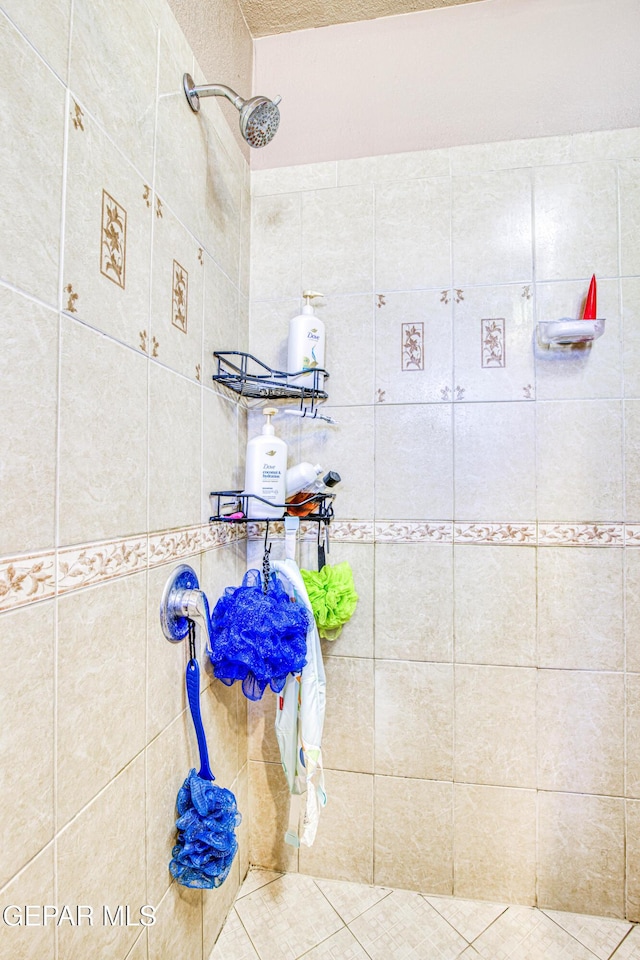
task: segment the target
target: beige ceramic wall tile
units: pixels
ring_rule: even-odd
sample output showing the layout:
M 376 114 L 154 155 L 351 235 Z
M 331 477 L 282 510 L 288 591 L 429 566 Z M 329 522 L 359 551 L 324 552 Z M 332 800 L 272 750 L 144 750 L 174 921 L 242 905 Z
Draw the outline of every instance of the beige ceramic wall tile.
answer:
M 66 82 L 67 74 L 71 4 L 70 0 L 55 0 L 42 9 L 36 0 L 4 0 L 2 9 L 57 74 L 63 82 Z
M 203 335 L 203 372 L 202 381 L 207 386 L 213 386 L 212 376 L 218 373 L 218 359 L 213 356 L 214 351 L 230 351 L 240 349 L 239 335 L 240 331 L 240 308 L 238 292 L 236 288 L 215 262 L 208 255 L 204 255 L 205 273 Z M 226 393 L 237 402 L 237 395 L 227 392 L 223 388 L 215 387 Z M 237 362 L 237 358 L 230 357 L 233 362 Z M 227 372 L 229 368 L 221 368 Z
M 280 754 L 274 726 L 277 708 L 277 696 L 271 690 L 267 689 L 260 701 L 247 701 L 248 735 L 248 760 L 263 761 L 280 763 Z
M 161 218 L 156 218 L 153 234 L 151 313 L 149 328 L 154 355 L 165 365 L 194 381 L 204 382 L 202 363 L 203 340 L 204 251 L 167 208 Z M 232 323 L 234 317 L 224 319 Z
M 624 396 L 630 398 L 640 398 L 640 278 L 628 278 L 620 281 L 623 352 Z
M 240 220 L 240 248 L 239 277 L 238 285 L 241 296 L 248 299 L 250 295 L 251 249 L 251 208 L 252 200 L 250 190 L 250 169 L 246 167 L 242 186 Z
M 540 792 L 539 800 L 538 902 L 541 907 L 604 916 L 623 917 L 624 911 L 624 801 L 611 798 Z
M 298 864 L 298 850 L 284 843 L 284 835 L 288 828 L 290 794 L 281 765 L 272 763 L 249 762 L 249 791 L 250 861 L 254 865 L 268 869 L 286 872 L 296 872 Z
M 194 114 L 186 101 L 182 87 L 158 99 L 155 168 L 155 188 L 163 202 L 160 208 L 156 207 L 156 219 L 165 202 L 177 214 L 182 222 L 203 245 L 206 240 L 205 219 L 206 187 L 208 174 L 207 161 L 207 129 L 204 113 Z
M 596 342 L 570 345 L 542 345 L 536 340 L 535 350 L 536 362 L 536 391 L 539 399 L 561 399 L 618 397 L 622 395 L 622 337 L 620 313 L 619 281 L 600 280 L 597 287 L 598 301 L 597 316 L 605 319 L 605 335 Z M 537 316 L 540 321 L 568 318 L 573 319 L 582 317 L 588 284 L 587 280 L 537 285 Z
M 433 780 L 451 780 L 453 771 L 453 667 L 445 664 L 377 660 L 375 668 L 375 771 L 379 774 L 412 777 Z
M 288 339 L 289 321 L 300 313 L 302 302 L 299 298 L 284 300 L 251 302 L 250 307 L 249 332 L 249 351 L 264 364 L 279 371 L 286 371 L 288 359 Z M 331 383 L 327 387 L 331 392 Z
M 329 770 L 324 778 L 328 800 L 326 808 L 321 812 L 316 839 L 312 847 L 301 846 L 299 856 L 299 871 L 308 875 L 371 885 L 373 878 L 374 851 L 373 847 L 374 825 L 374 776 Z
M 388 181 L 402 181 L 425 178 L 448 177 L 450 172 L 449 159 L 449 150 L 439 149 L 351 159 L 338 161 L 338 186 L 361 183 Z
M 625 628 L 626 650 L 626 664 L 627 670 L 640 672 L 640 551 L 629 549 L 625 553 Z
M 374 330 L 375 322 L 373 297 L 363 296 L 328 297 L 315 308 L 317 316 L 325 323 L 326 344 L 324 365 L 330 375 L 324 386 L 329 395 L 329 402 L 339 407 L 345 405 L 370 404 L 373 399 L 374 375 Z
M 102 920 L 102 905 L 107 905 L 113 915 L 118 905 L 131 905 L 131 923 L 138 923 L 138 907 L 145 904 L 145 805 L 144 758 L 141 754 L 115 778 L 103 792 L 57 836 L 57 892 L 61 904 L 92 904 Z M 58 928 L 58 948 L 60 955 L 71 960 L 77 960 L 96 950 L 103 956 L 109 951 L 115 956 L 125 956 L 138 934 L 139 926 L 114 926 L 108 924 L 91 926 Z
M 638 229 L 640 225 L 640 150 L 635 153 L 635 158 L 618 164 L 620 211 L 620 250 L 621 272 L 623 276 L 640 273 L 640 244 L 638 240 Z
M 68 318 L 62 317 L 61 396 L 59 446 L 59 537 L 62 545 L 141 532 L 146 526 L 147 441 L 147 359 Z
M 208 114 L 204 117 L 208 129 L 207 140 L 208 145 L 206 190 L 205 197 L 205 231 L 204 240 L 206 248 L 233 283 L 237 286 L 239 281 L 240 257 L 240 225 L 242 188 L 244 177 L 244 161 L 238 164 L 237 159 L 229 156 L 219 136 L 214 117 Z
M 257 170 L 251 171 L 251 191 L 254 198 L 269 195 L 336 187 L 336 169 L 337 165 L 335 161 L 328 161 L 287 167 L 281 167 L 268 170 Z
M 635 522 L 636 517 L 640 517 L 640 479 L 638 473 L 640 466 L 640 400 L 630 399 L 624 402 L 624 459 L 625 481 L 625 514 L 628 521 Z
M 626 785 L 625 796 L 640 800 L 640 677 L 636 674 L 628 674 L 626 678 Z
M 233 905 L 235 895 L 238 890 L 240 881 L 238 872 L 239 862 L 237 857 L 227 878 L 220 887 L 204 891 L 202 897 L 202 953 L 203 959 L 210 958 L 219 934 Z M 189 954 L 185 960 L 193 960 Z
M 453 182 L 453 281 L 455 288 L 475 284 L 505 283 L 519 281 L 530 284 L 532 277 L 531 187 L 531 172 L 527 170 L 504 170 L 455 178 Z
M 244 412 L 233 399 L 221 396 L 209 390 L 203 390 L 203 470 L 202 495 L 202 521 L 207 522 L 217 508 L 217 498 L 214 505 L 210 496 L 212 491 L 242 490 L 244 482 L 244 451 L 239 451 L 238 440 L 238 418 L 243 416 Z
M 503 547 L 488 545 L 465 545 L 456 544 L 454 548 L 455 618 L 455 662 L 532 666 L 536 665 L 536 551 L 528 547 Z
M 535 516 L 535 412 L 533 404 L 521 403 L 461 403 L 454 406 L 455 456 L 455 519 L 472 521 L 491 520 L 531 521 Z
M 626 917 L 630 920 L 636 922 L 640 919 L 640 802 L 628 799 L 625 804 L 626 824 L 625 834 L 626 838 L 626 861 L 625 865 L 626 887 Z
M 54 607 L 52 602 L 43 602 L 0 617 L 0 638 L 3 669 L 0 675 L 0 690 L 2 702 L 12 707 L 5 710 L 0 733 L 0 748 L 3 770 L 10 774 L 3 777 L 0 783 L 0 808 L 3 812 L 1 837 L 0 888 L 52 838 L 54 830 L 54 688 L 52 664 L 54 655 Z
M 566 549 L 550 547 L 538 550 L 538 636 L 539 666 L 547 667 L 582 669 L 621 670 L 624 666 L 623 581 L 623 551 L 614 549 L 600 550 L 585 548 Z M 580 585 L 579 589 L 571 589 L 569 585 Z
M 285 194 L 280 196 L 254 197 L 252 207 L 251 250 L 251 299 L 266 299 L 296 297 L 302 293 L 300 273 L 301 255 L 300 250 L 302 222 L 301 194 Z M 311 288 L 323 293 L 329 292 L 316 285 Z
M 533 331 L 532 286 L 520 284 L 495 287 L 466 288 L 462 297 L 453 297 L 454 329 L 454 387 L 464 390 L 464 400 L 514 400 L 535 399 L 535 381 L 533 357 L 531 347 Z
M 536 791 L 487 786 L 456 784 L 454 788 L 454 892 L 456 896 L 514 903 L 533 904 L 535 900 L 536 866 Z
M 418 543 L 412 544 L 377 543 L 375 547 L 375 642 L 376 656 L 386 659 L 402 659 L 450 662 L 452 657 L 453 629 L 453 549 L 451 545 Z
M 197 756 L 190 748 L 190 739 L 193 739 L 190 716 L 187 710 L 172 723 L 156 738 L 149 743 L 146 752 L 146 889 L 150 904 L 159 904 L 172 880 L 169 867 L 177 835 L 175 824 L 177 813 L 175 808 L 177 795 L 194 764 L 198 771 Z M 175 683 L 179 682 L 178 674 Z
M 615 276 L 617 272 L 618 253 L 617 246 L 617 204 L 616 167 L 611 162 L 581 163 L 544 167 L 535 171 L 534 180 L 535 249 L 537 277 L 541 280 L 565 280 L 571 278 L 589 278 L 593 272 L 598 276 Z
M 453 364 L 451 310 L 449 291 L 433 291 L 394 292 L 376 295 L 375 324 L 375 378 L 376 400 L 386 403 L 411 403 L 440 401 L 450 399 L 452 394 L 452 368 Z
M 146 572 L 119 579 L 61 597 L 58 606 L 57 708 L 57 819 L 59 828 L 66 823 L 122 769 L 144 746 L 145 720 L 145 675 L 144 671 L 146 612 L 145 607 L 147 579 Z M 88 642 L 93 655 L 85 656 Z
M 196 889 L 192 889 L 173 883 L 156 909 L 156 922 L 148 931 L 148 960 L 162 960 L 169 955 L 176 960 L 199 960 L 202 956 L 202 913 L 203 891 Z
M 50 844 L 28 864 L 2 891 L 3 908 L 10 907 L 4 915 L 2 948 L 7 957 L 19 957 L 25 960 L 40 960 L 44 957 L 55 957 L 55 918 L 44 925 L 42 906 L 47 905 L 56 905 L 54 871 L 54 845 Z M 39 925 L 25 925 L 25 908 L 27 904 L 39 906 Z M 3 844 L 3 855 L 7 849 Z M 23 923 L 16 923 L 21 918 Z
M 215 679 L 201 694 L 201 709 L 202 719 L 208 741 L 210 765 L 218 784 L 229 789 L 239 770 L 238 753 L 239 755 L 237 705 L 239 689 L 237 684 L 230 687 Z M 197 760 L 198 754 L 194 753 L 194 766 Z M 245 757 L 241 759 L 244 764 Z
M 303 288 L 317 290 L 327 295 L 373 292 L 373 188 L 367 185 L 357 185 L 309 192 L 302 195 L 301 279 Z
M 342 628 L 340 635 L 334 640 L 322 641 L 323 656 L 367 658 L 373 656 L 374 648 L 374 578 L 375 548 L 373 544 L 340 543 L 330 540 L 329 554 L 325 556 L 328 564 L 335 565 L 345 562 L 351 567 L 355 588 L 358 598 L 356 608 L 351 618 Z M 310 542 L 309 561 L 300 565 L 312 570 L 317 569 L 317 541 Z
M 4 230 L 0 248 L 0 277 L 57 307 L 61 211 L 65 91 L 60 83 L 6 18 L 0 20 L 0 82 L 7 104 L 14 104 L 9 117 L 11 134 L 4 137 L 0 150 L 0 179 L 12 189 L 4 191 L 0 211 L 3 223 L 12 227 Z
M 194 57 L 193 52 L 185 36 L 177 22 L 170 5 L 162 0 L 144 0 L 160 32 L 159 56 L 158 95 L 169 94 L 175 94 L 179 91 L 183 92 L 183 76 L 185 72 L 194 73 Z
M 582 521 L 587 517 L 592 521 L 609 521 L 622 517 L 622 427 L 621 404 L 613 399 L 589 402 L 540 402 L 536 405 L 537 451 L 537 481 L 538 517 L 542 520 Z
M 96 117 L 107 132 L 147 179 L 151 176 L 154 132 L 157 58 L 157 34 L 155 25 L 144 3 L 138 0 L 116 10 L 105 0 L 79 0 L 74 6 L 70 59 L 70 87 L 81 103 Z M 89 58 L 86 50 L 92 50 Z
M 50 547 L 54 542 L 54 492 L 56 444 L 58 315 L 4 287 L 0 287 L 0 334 L 3 343 L 4 369 L 1 384 L 2 396 L 1 447 L 11 455 L 5 456 L 2 471 L 2 498 L 0 502 L 0 554 L 5 556 Z
M 375 406 L 376 442 L 375 483 L 375 514 L 377 519 L 446 519 L 452 516 L 452 479 L 453 459 L 451 417 L 451 406 L 446 404 L 402 405 L 385 407 L 382 403 Z
M 375 194 L 375 288 L 382 290 L 404 290 L 429 287 L 447 288 L 451 286 L 451 181 L 445 178 L 433 180 L 407 180 L 376 185 Z
M 326 768 L 367 773 L 373 773 L 374 731 L 374 665 L 372 660 L 327 656 L 324 663 L 327 680 L 325 721 L 322 746 L 323 750 L 323 761 Z
M 570 158 L 571 138 L 567 136 L 559 136 L 460 146 L 450 149 L 451 169 L 453 176 L 503 169 L 526 167 L 534 165 L 553 164 L 565 162 Z
M 239 879 L 240 885 L 247 876 L 250 865 L 250 831 L 248 766 L 246 761 L 232 787 L 232 791 L 236 797 L 238 810 L 242 818 L 240 825 L 235 829 L 239 847 L 237 857 Z M 205 926 L 208 921 L 209 915 L 206 902 L 204 908 Z
M 624 678 L 622 674 L 540 670 L 538 677 L 538 787 L 544 790 L 561 790 L 622 796 L 624 786 Z
M 352 519 L 372 519 L 374 502 L 373 496 L 374 488 L 374 412 L 372 407 L 360 406 L 335 408 L 327 406 L 322 410 L 338 422 L 334 425 L 303 419 L 300 423 L 300 433 L 299 462 L 304 461 L 321 464 L 324 469 L 336 471 L 341 475 L 341 482 L 336 488 L 337 495 L 334 508 L 337 516 Z M 276 422 L 279 434 L 283 434 Z
M 151 530 L 159 530 L 199 523 L 200 519 L 201 501 L 201 388 L 154 363 L 150 370 L 149 424 L 149 521 Z
M 571 135 L 572 160 L 583 161 L 587 160 L 637 158 L 640 153 L 640 128 L 633 127 L 627 129 L 578 133 Z
M 66 199 L 65 235 L 62 307 L 85 322 L 135 348 L 150 353 L 158 348 L 150 341 L 149 292 L 150 249 L 154 199 L 149 184 L 126 160 L 89 114 L 79 113 L 75 101 L 70 101 Z
M 456 781 L 518 787 L 536 787 L 536 670 L 531 668 L 456 665 L 455 670 L 455 741 L 454 777 Z
M 453 842 L 453 800 L 451 784 L 409 779 L 375 776 L 374 883 L 449 896 L 452 892 L 453 870 L 452 854 Z

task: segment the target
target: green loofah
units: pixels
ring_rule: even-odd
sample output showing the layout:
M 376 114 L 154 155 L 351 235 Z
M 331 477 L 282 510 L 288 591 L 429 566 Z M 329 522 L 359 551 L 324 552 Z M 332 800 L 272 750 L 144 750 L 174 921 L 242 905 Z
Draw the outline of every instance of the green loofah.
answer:
M 359 597 L 355 591 L 352 571 L 348 562 L 343 562 L 333 566 L 327 564 L 319 571 L 300 570 L 313 611 L 320 637 L 334 641 L 339 635 L 343 625 L 352 617 Z

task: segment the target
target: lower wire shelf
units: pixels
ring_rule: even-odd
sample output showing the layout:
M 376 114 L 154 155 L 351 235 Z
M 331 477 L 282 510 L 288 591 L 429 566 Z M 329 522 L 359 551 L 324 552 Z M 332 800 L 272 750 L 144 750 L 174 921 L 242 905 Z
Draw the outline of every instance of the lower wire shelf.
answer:
M 313 494 L 295 503 L 275 504 L 257 495 L 245 493 L 241 491 L 214 491 L 210 493 L 212 514 L 209 518 L 210 522 L 244 523 L 280 521 L 289 516 L 296 516 L 304 520 L 328 524 L 334 515 L 333 504 L 336 495 L 327 493 Z M 277 515 L 260 516 L 260 504 L 266 504 L 272 512 L 274 508 L 283 511 Z

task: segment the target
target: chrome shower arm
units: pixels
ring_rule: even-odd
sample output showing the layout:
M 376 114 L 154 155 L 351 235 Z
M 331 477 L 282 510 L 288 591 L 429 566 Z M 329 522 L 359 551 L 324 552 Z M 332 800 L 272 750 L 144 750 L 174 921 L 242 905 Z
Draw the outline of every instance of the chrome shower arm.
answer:
M 191 107 L 194 112 L 198 112 L 199 108 L 199 100 L 202 97 L 219 96 L 225 96 L 239 111 L 245 103 L 244 99 L 228 86 L 216 83 L 197 86 L 189 74 L 185 74 L 183 78 L 183 84 L 185 93 Z

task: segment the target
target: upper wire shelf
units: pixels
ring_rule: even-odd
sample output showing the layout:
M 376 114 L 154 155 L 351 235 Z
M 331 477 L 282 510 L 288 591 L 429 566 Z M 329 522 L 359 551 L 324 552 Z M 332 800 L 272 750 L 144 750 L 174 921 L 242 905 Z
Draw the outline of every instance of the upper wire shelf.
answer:
M 233 491 L 211 491 L 210 496 L 212 514 L 209 518 L 210 522 L 224 521 L 230 523 L 263 522 L 267 520 L 282 520 L 287 516 L 297 516 L 307 521 L 311 521 L 329 523 L 334 514 L 333 505 L 335 494 L 329 493 L 313 493 L 295 503 L 275 504 L 255 494 L 232 490 Z M 264 517 L 247 516 L 248 514 L 260 512 L 260 503 L 267 504 L 270 513 L 275 507 L 283 512 L 278 516 Z
M 217 361 L 217 371 L 211 378 L 239 395 L 250 398 L 267 400 L 290 399 L 299 400 L 301 410 L 310 402 L 310 411 L 314 410 L 316 404 L 327 399 L 329 394 L 322 389 L 323 381 L 329 378 L 329 373 L 321 368 L 292 372 L 283 372 L 270 367 L 249 353 L 238 351 L 214 351 L 213 355 Z M 291 379 L 303 375 L 309 380 L 303 384 L 293 383 Z

